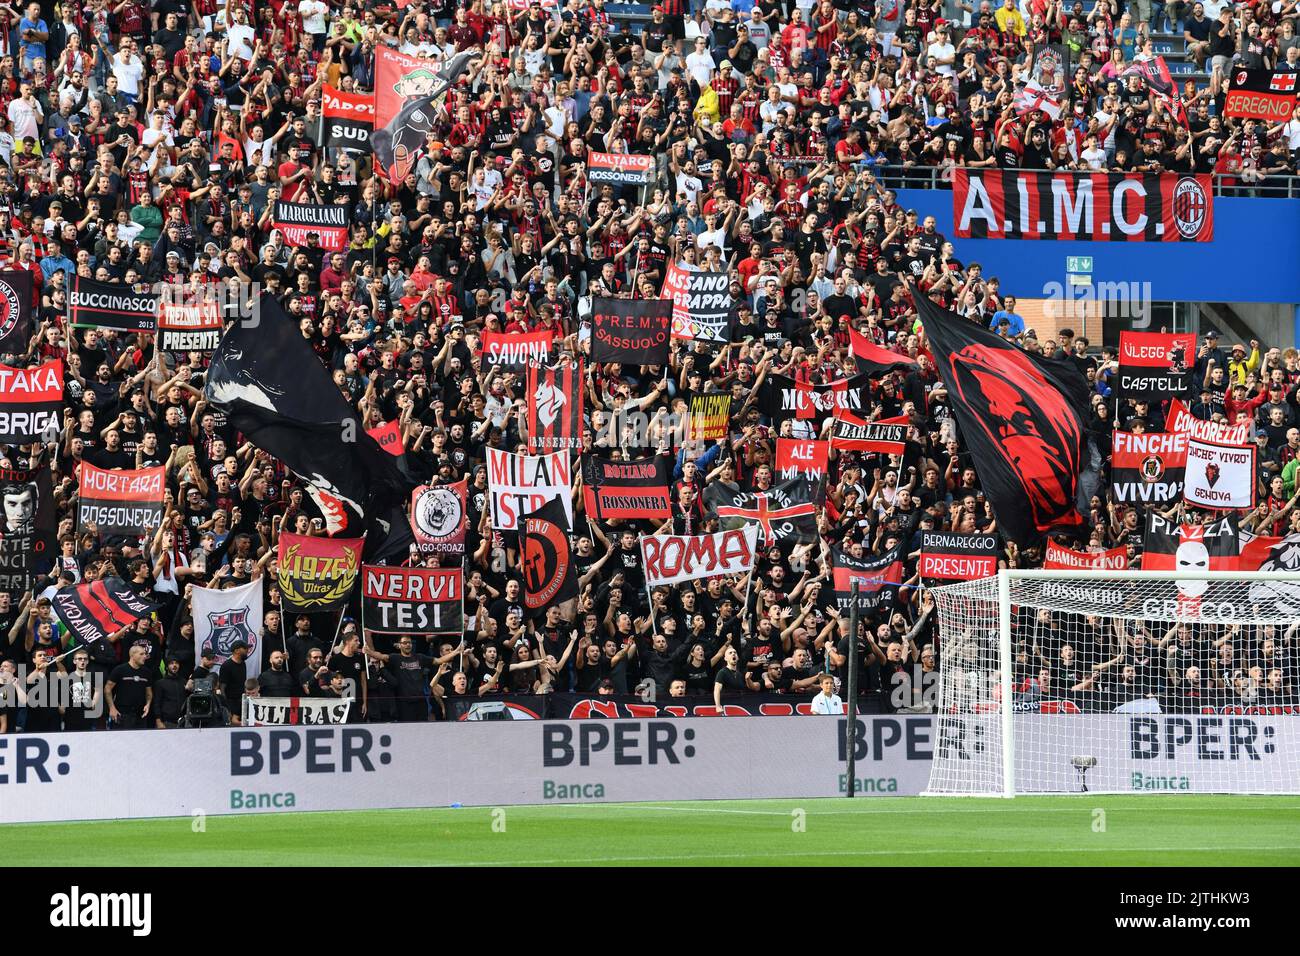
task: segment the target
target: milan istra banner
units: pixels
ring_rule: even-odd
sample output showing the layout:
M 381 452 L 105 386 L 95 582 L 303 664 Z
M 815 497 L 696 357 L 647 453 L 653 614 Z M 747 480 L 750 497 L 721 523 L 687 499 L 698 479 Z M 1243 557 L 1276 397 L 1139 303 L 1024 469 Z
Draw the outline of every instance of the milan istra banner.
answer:
M 536 456 L 519 455 L 488 447 L 487 452 L 490 510 L 493 529 L 505 531 L 522 531 L 522 518 L 558 497 L 562 499 L 567 522 L 566 531 L 571 533 L 573 526 L 572 495 L 572 469 L 568 451 Z
M 1101 552 L 1081 552 L 1065 547 L 1054 541 L 1049 541 L 1046 549 L 1043 566 L 1044 570 L 1062 569 L 1060 570 L 1126 570 L 1128 565 L 1127 548 L 1123 546 Z
M 68 299 L 68 315 L 71 326 L 112 329 L 125 333 L 143 332 L 153 334 L 156 330 L 160 297 L 150 292 L 136 291 L 136 287 L 95 281 L 81 276 L 75 276 Z
M 1121 398 L 1157 402 L 1185 395 L 1190 387 L 1195 359 L 1195 334 L 1120 332 L 1120 344 L 1118 389 Z
M 1040 172 L 1006 169 L 958 169 L 954 170 L 953 190 L 955 235 L 960 238 L 1094 241 L 1184 241 L 1209 242 L 1214 238 L 1211 177 L 1206 175 Z
M 81 530 L 91 526 L 101 535 L 137 535 L 158 527 L 162 524 L 165 483 L 165 468 L 161 466 L 137 470 L 103 470 L 83 461 L 78 471 L 78 525 Z
M 753 523 L 742 528 L 705 535 L 687 536 L 670 535 L 644 536 L 639 540 L 647 586 L 652 587 L 717 576 L 747 573 L 752 569 L 757 551 L 759 527 Z
M 370 153 L 375 113 L 373 94 L 346 93 L 325 83 L 323 87 L 322 98 L 324 123 L 323 146 L 341 148 L 363 153 Z
M 649 155 L 589 152 L 587 162 L 588 179 L 591 183 L 640 186 L 649 183 L 653 174 L 654 158 Z
M 211 299 L 192 304 L 163 304 L 158 319 L 159 346 L 162 351 L 177 352 L 199 351 L 210 352 L 218 347 L 223 325 L 223 319 L 219 304 Z
M 339 252 L 346 249 L 348 242 L 349 208 L 345 205 L 334 204 L 322 205 L 276 201 L 272 226 L 281 231 L 287 245 L 295 247 L 308 245 L 308 238 L 315 234 L 319 239 L 319 248 L 332 252 Z
M 1270 124 L 1280 124 L 1288 122 L 1292 117 L 1300 90 L 1297 73 L 1233 68 L 1230 75 L 1228 89 L 1224 103 L 1224 115 L 1231 118 L 1244 118 L 1260 120 Z
M 24 369 L 0 365 L 0 444 L 20 444 L 38 440 L 54 441 L 63 425 L 61 419 L 64 383 L 64 370 L 62 360 L 54 359 L 36 367 Z
M 365 565 L 362 570 L 362 618 L 365 629 L 379 633 L 402 634 L 457 633 L 463 631 L 463 582 L 461 569 L 394 567 Z
M 630 300 L 610 298 L 594 298 L 592 306 L 592 359 L 598 362 L 614 362 L 632 365 L 662 366 L 667 364 L 670 348 L 670 324 L 674 303 L 664 299 Z
M 923 581 L 973 580 L 992 576 L 997 573 L 998 540 L 995 534 L 934 532 L 922 532 L 922 549 L 918 569 Z
M 1185 433 L 1150 433 L 1139 435 L 1117 430 L 1112 436 L 1111 474 L 1113 495 L 1116 502 L 1129 503 L 1161 503 L 1177 501 L 1182 495 L 1185 468 L 1187 463 L 1187 437 Z

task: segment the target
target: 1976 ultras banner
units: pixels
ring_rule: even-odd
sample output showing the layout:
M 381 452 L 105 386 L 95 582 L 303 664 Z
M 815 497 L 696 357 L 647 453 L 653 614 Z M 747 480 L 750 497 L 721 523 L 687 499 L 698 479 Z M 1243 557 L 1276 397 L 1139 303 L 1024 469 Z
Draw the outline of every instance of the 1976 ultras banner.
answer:
M 1210 176 L 1182 176 L 1175 174 L 1052 173 L 1006 169 L 973 170 L 960 168 L 953 170 L 954 230 L 958 238 L 1111 241 L 1185 241 L 1208 242 L 1213 240 L 1213 202 Z

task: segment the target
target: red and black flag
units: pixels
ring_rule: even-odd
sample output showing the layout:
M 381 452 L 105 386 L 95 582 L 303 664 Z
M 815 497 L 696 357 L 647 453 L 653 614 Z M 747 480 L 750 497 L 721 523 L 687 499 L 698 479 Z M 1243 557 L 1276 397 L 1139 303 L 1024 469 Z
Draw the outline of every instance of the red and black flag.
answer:
M 863 419 L 847 409 L 836 409 L 831 441 L 831 448 L 883 454 L 903 455 L 905 451 L 910 419 L 906 416 L 871 421 Z
M 1231 72 L 1228 89 L 1224 103 L 1224 113 L 1225 117 L 1256 119 L 1272 124 L 1287 123 L 1292 117 L 1300 90 L 1300 73 L 1234 68 Z
M 838 608 L 843 612 L 849 611 L 853 603 L 852 588 L 855 581 L 859 584 L 858 609 L 860 613 L 868 613 L 877 609 L 882 602 L 893 599 L 903 579 L 903 544 L 898 544 L 882 554 L 858 558 L 838 547 L 832 548 L 834 594 Z
M 1148 433 L 1139 435 L 1123 431 L 1115 431 L 1112 436 L 1111 473 L 1113 498 L 1116 502 L 1146 504 L 1178 501 L 1182 497 L 1188 450 L 1188 440 L 1186 434 L 1170 433 Z
M 851 353 L 856 363 L 858 372 L 863 375 L 876 376 L 898 369 L 912 370 L 918 365 L 914 360 L 874 343 L 865 335 L 850 327 L 849 332 Z
M 583 461 L 584 505 L 590 517 L 596 520 L 666 519 L 672 515 L 669 485 L 671 475 L 668 458 L 660 456 L 640 459 L 619 461 L 588 454 Z
M 16 368 L 0 365 L 0 444 L 18 444 L 41 440 L 51 442 L 56 440 L 61 429 L 64 385 L 64 367 L 61 359 L 53 359 L 33 368 Z
M 20 354 L 26 350 L 32 332 L 31 321 L 33 302 L 33 287 L 31 271 L 15 270 L 0 271 L 0 353 L 11 353 Z
M 1141 570 L 1206 571 L 1237 570 L 1241 549 L 1241 536 L 1235 516 L 1230 515 L 1209 524 L 1181 524 L 1166 518 L 1155 512 L 1151 512 L 1147 515 Z
M 530 363 L 527 372 L 527 427 L 529 453 L 537 454 L 581 448 L 583 425 L 583 371 L 581 363 L 551 367 Z
M 569 537 L 565 529 L 567 520 L 562 502 L 557 497 L 525 517 L 522 538 L 522 558 L 526 607 L 535 612 L 540 612 L 551 606 L 576 598 L 578 592 L 576 571 L 573 562 Z
M 870 410 L 869 379 L 865 374 L 821 384 L 814 384 L 773 373 L 769 375 L 760 399 L 764 412 L 777 424 L 788 418 L 812 422 L 819 429 L 825 420 L 835 414 L 846 412 L 860 416 Z
M 914 299 L 959 427 L 971 451 L 983 487 L 999 525 L 1009 539 L 1020 545 L 1036 543 L 1052 527 L 1082 523 L 1077 501 L 1090 495 L 1097 481 L 1100 458 L 1089 439 L 1085 424 L 1089 416 L 1089 385 L 1069 358 L 1046 358 L 1025 351 L 987 329 L 937 305 L 918 293 Z
M 367 630 L 387 634 L 434 634 L 463 632 L 463 572 L 461 568 L 429 568 L 367 565 L 362 568 L 362 623 Z
M 92 582 L 58 589 L 52 599 L 53 609 L 60 620 L 81 643 L 86 645 L 105 640 L 138 620 L 154 612 L 158 606 L 144 599 L 116 576 Z
M 815 501 L 822 483 L 800 477 L 764 490 L 730 492 L 721 484 L 707 486 L 704 497 L 705 506 L 720 518 L 722 527 L 727 530 L 743 527 L 746 522 L 759 524 L 763 546 L 804 544 L 817 540 L 817 505 Z
M 634 300 L 596 297 L 592 304 L 592 331 L 591 354 L 594 362 L 614 362 L 631 365 L 664 366 L 668 363 L 673 302 L 669 299 L 654 299 Z
M 1192 384 L 1192 376 L 1196 358 L 1194 334 L 1159 333 L 1121 331 L 1120 336 L 1118 387 L 1120 398 L 1159 402 L 1185 395 Z
M 374 127 L 375 109 L 375 98 L 373 94 L 348 93 L 326 84 L 322 88 L 323 142 L 324 147 L 335 147 L 368 154 L 371 150 L 370 142 Z
M 1185 108 L 1175 82 L 1166 62 L 1161 55 L 1150 59 L 1137 60 L 1120 74 L 1121 80 L 1131 75 L 1139 76 L 1143 80 L 1151 94 L 1175 119 L 1179 124 L 1185 127 L 1189 126 Z

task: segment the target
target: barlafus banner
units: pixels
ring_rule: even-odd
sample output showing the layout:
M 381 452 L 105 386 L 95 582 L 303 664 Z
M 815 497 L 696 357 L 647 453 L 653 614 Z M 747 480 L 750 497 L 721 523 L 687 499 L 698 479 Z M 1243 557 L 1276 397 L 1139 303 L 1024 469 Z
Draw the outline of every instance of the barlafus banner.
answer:
M 51 600 L 53 610 L 59 619 L 80 644 L 89 645 L 104 641 L 140 619 L 149 616 L 158 606 L 142 598 L 119 578 L 110 577 L 85 584 L 67 586 L 57 590 Z
M 589 152 L 587 158 L 587 168 L 588 180 L 592 183 L 607 183 L 639 186 L 648 184 L 653 176 L 654 156 L 639 154 Z
M 1210 175 L 1041 172 L 1006 169 L 970 169 L 959 167 L 954 170 L 953 189 L 955 235 L 960 238 L 1092 241 L 1212 241 L 1214 237 L 1213 201 Z
M 578 593 L 577 573 L 573 561 L 570 541 L 563 524 L 566 519 L 564 503 L 559 500 L 552 500 L 525 517 L 522 538 L 522 552 L 525 604 L 530 611 L 539 612 L 577 597 Z
M 847 613 L 853 605 L 852 589 L 854 582 L 858 584 L 858 609 L 860 613 L 871 613 L 883 602 L 892 600 L 903 579 L 903 556 L 901 543 L 879 555 L 873 555 L 859 558 L 837 547 L 832 548 L 834 596 L 841 612 Z
M 382 44 L 375 48 L 374 132 L 371 137 L 376 169 L 394 184 L 400 184 L 418 160 L 427 144 L 427 134 L 437 120 L 448 92 L 475 57 L 482 54 L 476 50 L 463 50 L 445 62 L 407 55 Z
M 712 577 L 747 573 L 752 569 L 757 554 L 759 527 L 753 523 L 742 528 L 703 535 L 686 536 L 676 535 L 643 536 L 639 539 L 647 586 L 653 587 Z
M 593 455 L 583 457 L 584 505 L 590 517 L 599 521 L 671 518 L 669 484 L 671 473 L 668 458 L 659 456 L 625 461 L 617 461 Z
M 729 432 L 729 426 L 733 396 L 730 392 L 707 392 L 690 395 L 688 411 L 688 435 L 690 439 L 709 441 L 725 439 Z
M 26 350 L 32 331 L 31 321 L 33 302 L 32 272 L 21 270 L 0 270 L 0 353 L 21 353 Z
M 830 443 L 831 447 L 840 450 L 850 450 L 884 454 L 901 455 L 905 452 L 908 430 L 910 422 L 907 416 L 871 421 L 865 420 L 846 408 L 837 408 Z
M 481 357 L 484 364 L 517 374 L 523 374 L 530 364 L 546 364 L 552 347 L 553 335 L 549 330 L 528 333 L 508 333 L 484 332 L 481 338 Z
M 347 93 L 325 83 L 322 90 L 322 111 L 324 120 L 323 145 L 363 153 L 370 153 L 375 115 L 374 94 Z
M 1095 551 L 1081 552 L 1066 547 L 1055 541 L 1049 541 L 1045 554 L 1043 565 L 1043 570 L 1126 570 L 1128 565 L 1127 548 L 1123 546 L 1100 552 Z
M 241 586 L 222 589 L 195 587 L 191 592 L 195 649 L 200 654 L 207 649 L 211 649 L 218 665 L 231 658 L 234 644 L 240 640 L 249 647 L 246 659 L 247 677 L 254 678 L 260 673 L 262 657 L 261 639 L 263 620 L 263 582 L 257 580 Z
M 64 367 L 61 359 L 53 359 L 33 368 L 14 368 L 0 365 L 0 444 L 22 444 L 39 440 L 55 441 L 62 427 L 62 412 L 64 381 Z
M 595 362 L 614 362 L 632 365 L 662 366 L 667 364 L 670 348 L 670 328 L 673 302 L 663 299 L 630 300 L 598 297 L 592 301 L 592 328 L 591 355 Z
M 769 375 L 760 400 L 768 416 L 777 422 L 792 418 L 813 423 L 819 429 L 824 421 L 839 409 L 861 416 L 871 407 L 867 393 L 871 383 L 866 375 L 860 375 L 823 384 L 811 384 L 773 373 Z
M 813 480 L 820 480 L 826 476 L 828 467 L 830 442 L 810 439 L 805 440 L 779 437 L 776 440 L 776 456 L 775 463 L 778 481 L 788 481 L 801 476 Z
M 918 569 L 923 581 L 973 580 L 997 574 L 998 542 L 995 534 L 927 531 L 922 533 L 921 556 Z
M 726 272 L 704 272 L 686 263 L 671 262 L 668 267 L 663 286 L 663 297 L 673 300 L 671 334 L 673 338 L 706 343 L 715 346 L 723 346 L 729 343 L 734 304 L 730 292 L 730 278 Z
M 412 492 L 410 511 L 411 522 L 418 549 L 423 553 L 437 553 L 461 558 L 465 553 L 467 478 L 452 484 L 434 486 L 422 485 Z
M 706 489 L 705 502 L 721 520 L 723 529 L 741 529 L 748 523 L 758 525 L 763 546 L 804 544 L 817 540 L 817 507 L 814 502 L 816 483 L 800 478 L 761 490 L 732 492 L 719 484 Z
M 281 232 L 287 245 L 294 247 L 310 245 L 309 238 L 315 236 L 319 241 L 318 248 L 331 252 L 341 252 L 347 248 L 350 216 L 349 206 L 337 204 L 324 205 L 276 201 L 272 226 Z
M 1121 331 L 1120 338 L 1118 385 L 1120 398 L 1156 402 L 1186 395 L 1192 383 L 1196 347 L 1194 334 L 1135 332 Z
M 365 565 L 362 570 L 362 623 L 367 630 L 387 634 L 422 634 L 459 633 L 463 631 L 463 571 L 459 568 L 423 568 L 376 566 Z
M 104 470 L 83 461 L 79 467 L 77 507 L 78 527 L 83 530 L 92 527 L 99 535 L 139 535 L 161 526 L 164 510 L 165 468 L 161 466 L 137 470 Z
M 115 283 L 103 283 L 80 276 L 74 276 L 68 298 L 68 318 L 71 326 L 111 329 L 124 333 L 152 333 L 156 331 L 160 296 L 147 290 Z
M 557 367 L 543 366 L 530 362 L 527 372 L 527 426 L 529 451 L 535 453 L 577 449 L 582 445 L 584 399 L 583 390 L 583 368 L 581 362 Z
M 354 699 L 313 698 L 297 697 L 282 698 L 256 697 L 244 696 L 243 701 L 243 714 L 242 721 L 244 726 L 315 725 L 340 725 L 346 723 Z
M 1255 507 L 1257 484 L 1256 477 L 1257 447 L 1253 445 L 1230 445 L 1189 439 L 1187 444 L 1183 499 L 1186 503 L 1203 508 L 1226 510 L 1248 509 Z
M 492 527 L 499 531 L 522 531 L 522 517 L 536 510 L 557 497 L 563 499 L 566 531 L 573 531 L 572 496 L 572 468 L 568 451 L 536 456 L 519 455 L 488 447 L 487 455 L 490 507 Z
M 1112 436 L 1111 473 L 1113 497 L 1117 503 L 1134 503 L 1147 504 L 1177 501 L 1182 496 L 1185 470 L 1187 463 L 1187 437 L 1185 433 L 1148 433 L 1140 435 L 1116 430 Z
M 223 326 L 223 319 L 220 306 L 215 300 L 206 300 L 192 304 L 162 303 L 158 318 L 159 348 L 164 351 L 177 352 L 201 351 L 208 352 L 217 349 Z
M 862 333 L 850 327 L 848 331 L 851 351 L 859 373 L 865 375 L 881 375 L 894 370 L 910 370 L 917 368 L 917 363 L 908 357 L 901 355 L 875 343 Z
M 278 543 L 276 580 L 280 590 L 284 609 L 291 614 L 333 611 L 346 605 L 361 567 L 363 539 L 331 538 L 298 535 L 282 531 Z
M 1257 119 L 1270 124 L 1282 124 L 1291 120 L 1297 101 L 1297 95 L 1300 91 L 1299 76 L 1294 72 L 1277 72 L 1259 69 L 1232 68 L 1229 72 L 1229 84 L 1224 103 L 1224 115 L 1231 118 Z

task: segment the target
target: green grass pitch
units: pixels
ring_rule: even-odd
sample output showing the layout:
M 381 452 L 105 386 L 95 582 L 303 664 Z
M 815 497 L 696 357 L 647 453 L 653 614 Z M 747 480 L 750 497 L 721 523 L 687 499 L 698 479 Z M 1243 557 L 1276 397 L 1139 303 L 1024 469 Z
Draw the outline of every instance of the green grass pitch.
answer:
M 1241 796 L 1122 796 L 1020 797 L 1016 799 L 881 798 L 570 805 L 308 813 L 294 812 L 207 817 L 201 833 L 188 818 L 1 826 L 0 839 L 8 866 L 65 865 L 66 854 L 51 849 L 75 841 L 78 865 L 241 865 L 671 865 L 843 865 L 874 866 L 1105 865 L 1293 866 L 1300 863 L 1300 798 Z

